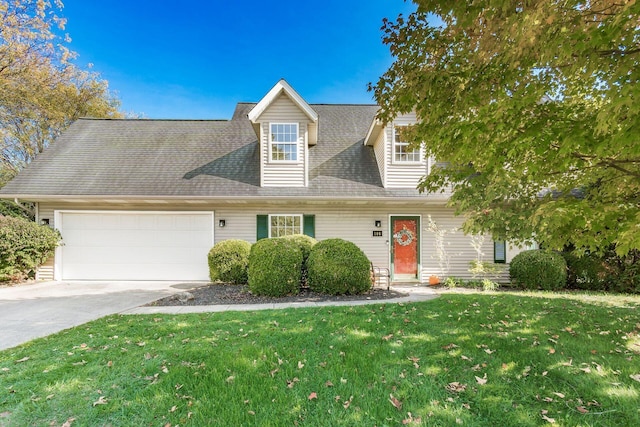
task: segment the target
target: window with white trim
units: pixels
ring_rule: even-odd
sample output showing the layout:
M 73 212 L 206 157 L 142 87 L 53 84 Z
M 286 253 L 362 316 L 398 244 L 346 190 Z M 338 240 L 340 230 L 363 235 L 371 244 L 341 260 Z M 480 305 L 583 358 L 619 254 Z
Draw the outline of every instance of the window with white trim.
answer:
M 270 123 L 270 157 L 271 161 L 298 161 L 298 123 Z
M 303 223 L 301 214 L 288 214 L 284 215 L 269 215 L 269 237 L 281 237 L 296 234 L 303 234 Z
M 393 156 L 394 162 L 399 163 L 419 163 L 422 161 L 421 148 L 413 149 L 409 149 L 409 143 L 405 141 L 402 141 L 401 132 L 398 127 L 394 127 L 393 138 Z

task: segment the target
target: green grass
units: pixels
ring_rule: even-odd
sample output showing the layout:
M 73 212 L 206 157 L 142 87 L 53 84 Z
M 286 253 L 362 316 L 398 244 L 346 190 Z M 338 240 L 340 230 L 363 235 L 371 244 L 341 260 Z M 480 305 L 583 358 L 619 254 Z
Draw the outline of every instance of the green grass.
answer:
M 552 419 L 561 426 L 640 426 L 640 335 L 639 297 L 493 293 L 489 294 L 446 294 L 431 302 L 419 303 L 190 315 L 112 316 L 0 353 L 0 426 L 138 426 L 234 426 L 249 425 L 370 426 L 401 425 L 534 426 L 547 424 Z

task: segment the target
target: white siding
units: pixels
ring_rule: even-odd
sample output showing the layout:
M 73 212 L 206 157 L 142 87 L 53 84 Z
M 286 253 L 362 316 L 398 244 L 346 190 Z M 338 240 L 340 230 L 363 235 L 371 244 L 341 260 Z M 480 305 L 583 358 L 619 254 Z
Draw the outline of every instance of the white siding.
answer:
M 390 216 L 421 216 L 421 277 L 423 282 L 427 282 L 430 275 L 435 274 L 442 278 L 453 276 L 468 279 L 473 278 L 469 272 L 470 263 L 477 255 L 471 244 L 471 238 L 464 235 L 460 229 L 463 219 L 459 217 L 454 217 L 452 210 L 443 206 L 430 206 L 422 204 L 396 206 L 377 203 L 364 205 L 350 204 L 337 205 L 333 204 L 244 204 L 240 205 L 208 203 L 195 205 L 191 204 L 175 204 L 161 205 L 135 204 L 112 206 L 101 204 L 64 204 L 54 205 L 48 203 L 40 205 L 40 212 L 53 212 L 53 209 L 120 210 L 215 211 L 214 234 L 216 243 L 228 239 L 242 239 L 254 243 L 256 239 L 256 215 L 277 214 L 296 214 L 315 215 L 315 237 L 319 240 L 337 237 L 352 241 L 362 249 L 377 267 L 390 267 L 389 240 Z M 442 228 L 449 230 L 446 236 L 446 249 L 451 258 L 449 269 L 443 276 L 435 253 L 435 238 L 433 233 L 427 231 L 428 214 Z M 484 261 L 493 261 L 493 241 L 487 236 L 482 249 Z M 508 247 L 507 253 L 510 260 L 515 248 Z M 373 231 L 382 231 L 382 237 L 373 237 Z M 226 227 L 218 227 L 218 221 L 225 219 Z M 381 220 L 382 228 L 375 228 L 375 220 Z
M 383 133 L 385 142 L 386 152 L 386 159 L 385 188 L 416 188 L 421 178 L 428 173 L 428 161 L 422 157 L 420 163 L 399 163 L 394 161 L 393 143 L 394 139 L 394 126 L 404 126 L 412 124 L 417 121 L 415 114 L 411 113 L 397 117 L 394 121 L 386 126 Z
M 384 134 L 385 133 L 381 132 L 378 137 L 373 146 L 375 155 L 383 186 L 383 187 L 387 188 L 386 181 L 386 169 L 385 165 L 387 160 L 386 161 L 385 140 Z
M 305 187 L 307 174 L 306 165 L 307 145 L 308 137 L 307 133 L 308 117 L 286 96 L 281 94 L 264 112 L 259 119 L 261 126 L 261 154 L 262 170 L 261 185 L 266 187 L 270 186 L 285 187 Z M 298 160 L 292 163 L 272 162 L 269 155 L 270 123 L 298 123 Z

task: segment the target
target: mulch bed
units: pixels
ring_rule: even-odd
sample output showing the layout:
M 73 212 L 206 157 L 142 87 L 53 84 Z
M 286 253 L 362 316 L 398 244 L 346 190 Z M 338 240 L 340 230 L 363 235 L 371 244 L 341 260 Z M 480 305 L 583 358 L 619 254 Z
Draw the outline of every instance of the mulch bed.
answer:
M 342 295 L 336 296 L 320 294 L 304 288 L 300 294 L 281 297 L 258 296 L 251 293 L 246 285 L 211 284 L 193 289 L 152 302 L 147 306 L 185 306 L 231 304 L 253 304 L 276 303 L 305 302 L 346 301 L 375 300 L 385 300 L 407 296 L 407 294 L 396 291 L 379 288 L 375 288 L 361 295 Z

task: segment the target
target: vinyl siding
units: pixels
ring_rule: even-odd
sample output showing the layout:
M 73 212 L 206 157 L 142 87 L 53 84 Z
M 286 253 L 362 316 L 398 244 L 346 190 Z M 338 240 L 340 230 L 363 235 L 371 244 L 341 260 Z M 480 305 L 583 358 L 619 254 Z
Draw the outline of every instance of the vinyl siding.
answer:
M 302 187 L 306 185 L 306 167 L 308 163 L 305 158 L 308 152 L 307 143 L 308 138 L 307 133 L 308 118 L 287 96 L 281 95 L 263 112 L 259 119 L 261 123 L 261 154 L 262 168 L 261 185 L 267 187 L 271 186 L 284 187 Z M 298 123 L 298 160 L 292 163 L 272 162 L 269 155 L 270 123 Z
M 416 188 L 421 178 L 428 173 L 428 161 L 422 157 L 420 163 L 407 163 L 405 164 L 394 161 L 394 149 L 393 145 L 394 137 L 394 126 L 404 126 L 412 124 L 417 120 L 414 113 L 399 116 L 391 123 L 386 126 L 383 133 L 385 141 L 386 155 L 385 164 L 386 162 L 385 185 L 386 188 Z
M 463 219 L 453 216 L 453 211 L 443 206 L 426 206 L 422 204 L 396 206 L 380 204 L 295 204 L 290 205 L 282 203 L 233 205 L 229 204 L 200 204 L 196 205 L 183 203 L 157 205 L 143 204 L 110 205 L 102 204 L 62 204 L 40 203 L 40 215 L 49 211 L 53 222 L 53 209 L 68 210 L 195 211 L 215 211 L 214 237 L 216 243 L 228 239 L 242 239 L 253 243 L 256 239 L 256 217 L 260 214 L 292 214 L 315 215 L 315 234 L 317 240 L 339 237 L 351 241 L 360 247 L 377 267 L 390 267 L 390 216 L 421 216 L 420 238 L 421 268 L 420 277 L 423 282 L 428 282 L 429 276 L 434 274 L 444 278 L 450 276 L 471 279 L 469 264 L 477 255 L 471 244 L 471 238 L 464 235 L 460 229 Z M 446 249 L 451 258 L 449 271 L 443 275 L 440 269 L 436 255 L 434 234 L 426 230 L 428 214 L 440 227 L 448 230 L 446 237 Z M 493 258 L 493 241 L 488 237 L 484 240 L 482 260 L 492 262 Z M 507 247 L 508 260 L 512 258 L 512 247 Z M 382 231 L 382 237 L 373 237 L 373 231 Z M 375 220 L 381 220 L 382 228 L 375 228 Z M 226 223 L 226 227 L 219 227 L 218 222 L 222 218 Z
M 47 261 L 36 270 L 36 280 L 43 281 L 49 281 L 54 280 L 54 257 L 50 257 Z M 50 206 L 43 208 L 43 204 L 38 204 L 37 216 L 35 219 L 38 224 L 43 219 L 49 219 L 49 225 L 55 228 L 54 221 L 54 209 Z
M 385 165 L 387 160 L 386 161 L 385 144 L 385 138 L 383 133 L 381 132 L 377 139 L 374 143 L 374 153 L 375 155 L 383 186 L 386 188 L 386 169 Z

